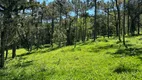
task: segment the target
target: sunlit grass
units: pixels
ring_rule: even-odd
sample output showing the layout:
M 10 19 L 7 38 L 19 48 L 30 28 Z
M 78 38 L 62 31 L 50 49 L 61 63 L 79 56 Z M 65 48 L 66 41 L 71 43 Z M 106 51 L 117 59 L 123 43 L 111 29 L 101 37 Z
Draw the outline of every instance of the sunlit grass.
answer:
M 105 79 L 112 80 L 138 80 L 142 79 L 142 55 L 140 54 L 142 51 L 141 46 L 142 40 L 138 40 L 142 37 L 139 36 L 137 37 L 131 38 L 131 37 L 126 39 L 128 44 L 132 51 L 126 51 L 124 45 L 123 47 L 122 43 L 117 44 L 118 40 L 114 38 L 107 39 L 103 38 L 99 38 L 96 42 L 88 41 L 84 43 L 81 43 L 76 46 L 76 48 L 73 46 L 64 47 L 59 49 L 51 50 L 49 48 L 45 48 L 37 50 L 34 50 L 31 54 L 27 54 L 27 51 L 24 49 L 18 49 L 17 52 L 17 57 L 12 60 L 9 56 L 9 58 L 6 62 L 5 68 L 0 70 L 0 74 L 1 80 L 107 80 Z M 137 49 L 132 49 L 134 48 L 139 48 Z

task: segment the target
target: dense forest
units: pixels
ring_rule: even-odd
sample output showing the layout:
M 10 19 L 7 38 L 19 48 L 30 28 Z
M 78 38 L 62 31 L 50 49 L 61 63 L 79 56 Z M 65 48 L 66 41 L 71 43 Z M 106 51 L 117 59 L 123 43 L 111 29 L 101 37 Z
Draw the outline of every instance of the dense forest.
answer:
M 85 43 L 89 41 L 93 43 L 94 41 L 94 43 L 98 42 L 97 40 L 101 38 L 106 40 L 106 44 L 110 39 L 117 41 L 117 44 L 122 44 L 122 45 L 125 49 L 126 50 L 130 51 L 134 51 L 131 46 L 132 45 L 128 44 L 128 39 L 130 38 L 134 39 L 137 36 L 141 36 L 142 28 L 142 0 L 52 0 L 54 1 L 46 0 L 41 1 L 33 0 L 0 0 L 0 68 L 3 69 L 5 65 L 5 61 L 6 62 L 10 60 L 15 59 L 19 53 L 15 53 L 18 52 L 16 51 L 22 48 L 26 49 L 27 53 L 26 54 L 30 54 L 35 50 L 39 50 L 43 48 L 49 48 L 52 50 L 59 49 L 66 46 L 73 46 L 73 48 L 77 48 L 77 44 Z M 9 55 L 9 50 L 11 50 L 11 55 Z M 108 46 L 109 48 L 114 47 L 112 46 Z

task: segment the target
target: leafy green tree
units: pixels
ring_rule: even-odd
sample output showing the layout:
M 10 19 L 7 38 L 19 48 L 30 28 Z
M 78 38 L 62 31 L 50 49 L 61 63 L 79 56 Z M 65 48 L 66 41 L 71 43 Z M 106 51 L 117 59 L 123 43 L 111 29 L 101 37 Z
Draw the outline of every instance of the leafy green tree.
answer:
M 0 11 L 3 15 L 3 27 L 0 29 L 2 29 L 1 34 L 1 38 L 0 36 L 1 40 L 1 44 L 0 55 L 0 67 L 4 67 L 4 52 L 6 45 L 6 35 L 10 29 L 9 26 L 11 27 L 13 26 L 10 26 L 11 22 L 13 22 L 12 17 L 13 19 L 13 14 L 10 13 L 15 13 L 20 10 L 23 9 L 23 5 L 27 3 L 27 1 L 23 0 L 25 1 L 21 0 L 1 0 L 0 3 Z
M 129 7 L 128 7 L 130 10 L 130 14 L 129 14 L 131 18 L 131 21 L 130 32 L 132 36 L 135 34 L 136 28 L 136 21 L 139 17 L 141 13 L 142 15 L 142 5 L 141 7 L 142 1 L 141 0 L 137 0 L 133 1 L 134 0 L 129 0 Z

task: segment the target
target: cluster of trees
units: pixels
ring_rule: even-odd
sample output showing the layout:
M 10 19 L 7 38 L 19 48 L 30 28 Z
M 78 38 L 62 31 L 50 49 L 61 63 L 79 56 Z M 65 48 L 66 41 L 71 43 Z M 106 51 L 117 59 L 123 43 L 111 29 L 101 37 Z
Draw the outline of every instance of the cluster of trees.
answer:
M 27 49 L 30 53 L 34 46 L 34 48 L 38 49 L 41 45 L 48 44 L 49 44 L 52 48 L 54 43 L 58 45 L 60 47 L 68 45 L 76 45 L 76 41 L 77 42 L 81 41 L 84 42 L 90 39 L 96 40 L 98 36 L 110 37 L 111 36 L 117 36 L 119 41 L 123 41 L 123 44 L 127 47 L 125 43 L 125 37 L 126 35 L 133 36 L 137 34 L 138 34 L 139 36 L 142 23 L 141 21 L 142 7 L 142 0 L 107 0 L 107 2 L 103 0 L 54 0 L 54 1 L 47 4 L 45 0 L 41 4 L 35 0 L 0 0 L 0 20 L 1 18 L 0 25 L 0 67 L 4 67 L 4 60 L 7 58 L 8 54 L 8 49 L 12 49 L 12 57 L 13 59 L 16 55 L 16 49 L 22 47 L 26 49 Z M 5 53 L 6 51 L 6 55 L 5 57 Z

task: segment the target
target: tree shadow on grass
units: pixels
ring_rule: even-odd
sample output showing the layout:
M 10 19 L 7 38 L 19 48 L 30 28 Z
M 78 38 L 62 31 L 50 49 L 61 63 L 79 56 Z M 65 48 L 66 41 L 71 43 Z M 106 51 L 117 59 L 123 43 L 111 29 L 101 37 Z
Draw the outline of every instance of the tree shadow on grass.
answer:
M 101 46 L 97 47 L 93 47 L 88 50 L 90 52 L 99 52 L 103 50 L 114 49 L 118 49 L 119 47 L 119 45 L 110 44 L 110 45 Z
M 32 52 L 30 53 L 26 53 L 19 55 L 16 56 L 18 57 L 27 56 L 32 54 L 36 52 Z
M 115 72 L 119 74 L 124 73 L 128 73 L 140 71 L 137 69 L 130 68 L 128 67 L 123 66 L 125 65 L 121 65 L 119 66 L 115 69 L 114 70 L 113 72 Z
M 111 45 L 101 46 L 97 48 L 100 49 L 105 49 L 114 48 L 118 48 L 118 46 L 114 46 L 112 43 Z
M 54 47 L 56 48 L 50 48 L 42 50 L 42 49 L 38 51 L 34 51 L 37 53 L 44 53 L 53 51 L 59 49 L 59 47 Z M 61 46 L 60 48 L 62 48 Z
M 88 41 L 86 42 L 78 43 L 78 45 L 82 46 L 90 44 L 91 44 L 95 41 Z
M 142 62 L 142 57 L 141 56 L 137 58 L 140 59 Z
M 33 65 L 33 61 L 28 61 L 24 62 L 20 62 L 13 66 L 18 67 L 27 67 L 31 65 Z
M 142 54 L 142 48 L 130 48 L 128 49 L 121 49 L 117 50 L 114 54 L 123 54 L 127 56 L 137 56 Z
M 132 36 L 130 35 L 131 36 L 126 36 L 126 38 L 131 38 L 139 36 L 141 36 L 142 34 L 136 34 Z
M 20 55 L 17 55 L 17 57 L 21 57 L 31 55 L 35 53 L 35 54 L 38 53 L 44 53 L 53 51 L 59 49 L 59 47 L 54 47 L 56 48 L 51 48 L 43 49 L 45 48 L 38 50 L 33 50 L 32 52 L 28 53 L 24 53 Z M 60 48 L 62 48 L 61 46 Z

